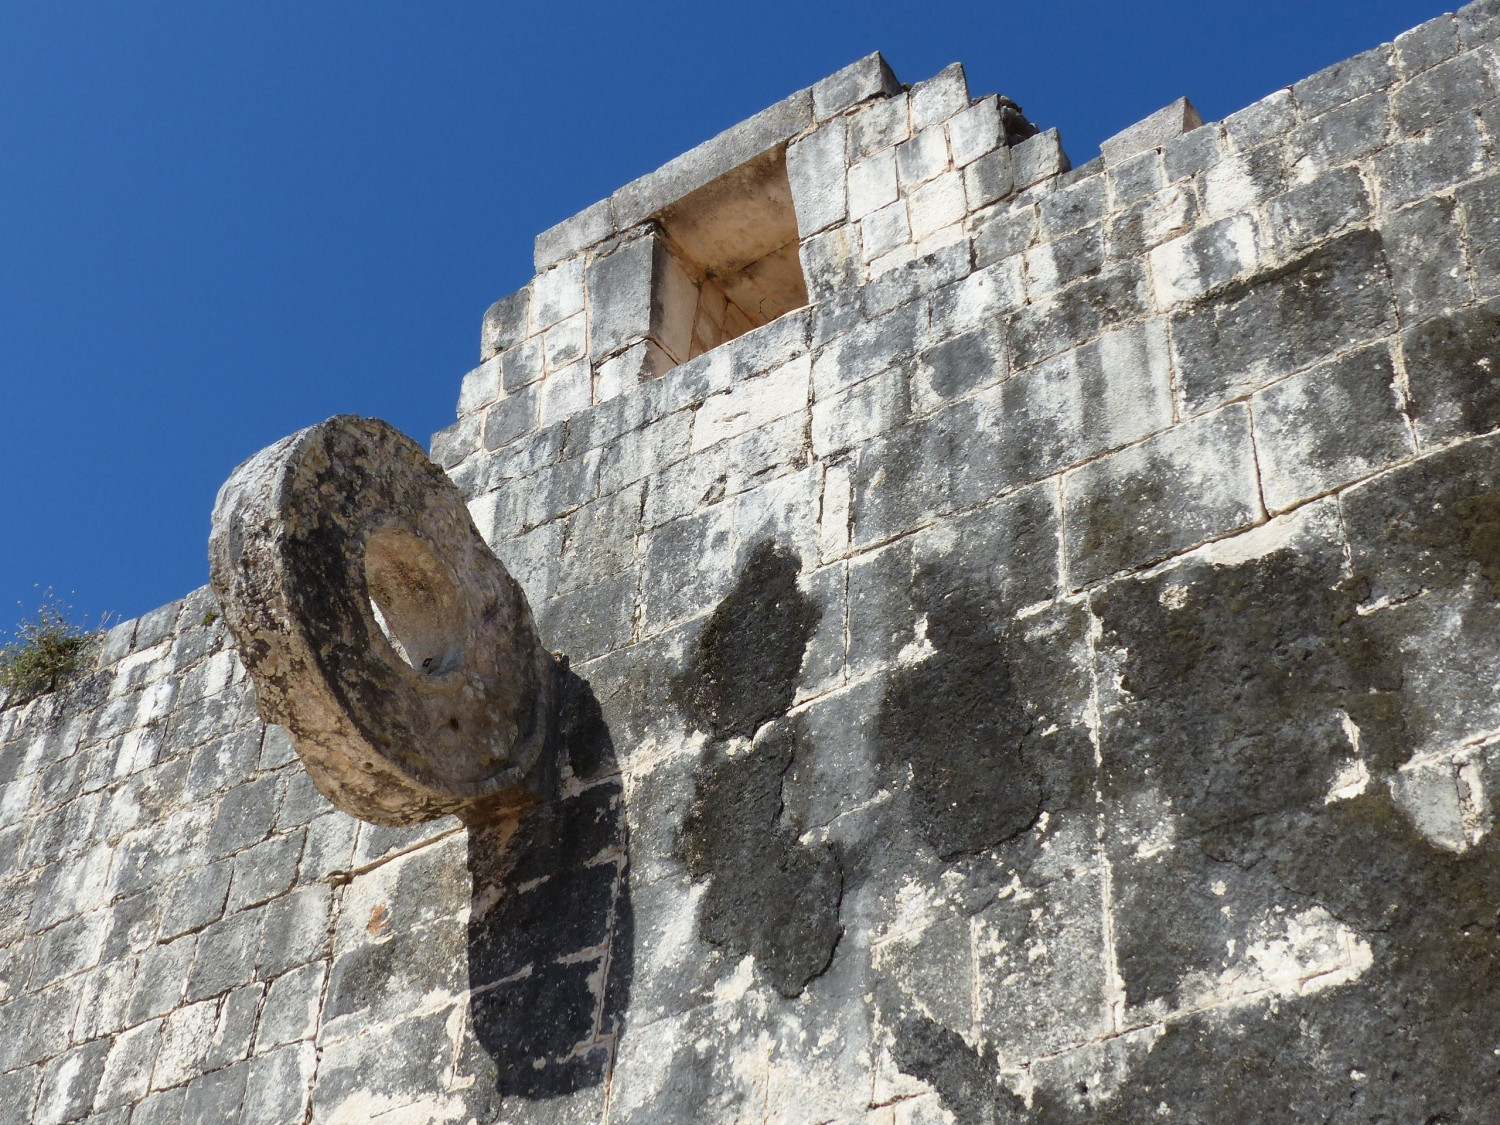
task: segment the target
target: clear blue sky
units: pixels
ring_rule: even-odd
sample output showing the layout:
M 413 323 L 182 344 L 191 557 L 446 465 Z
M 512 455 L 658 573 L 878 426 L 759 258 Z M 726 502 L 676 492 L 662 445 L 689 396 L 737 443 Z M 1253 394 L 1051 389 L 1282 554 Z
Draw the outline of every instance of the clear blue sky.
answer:
M 52 585 L 84 613 L 134 616 L 206 582 L 207 523 L 216 488 L 240 460 L 286 433 L 341 411 L 381 416 L 421 440 L 451 421 L 461 375 L 475 363 L 479 320 L 485 306 L 529 279 L 532 235 L 716 132 L 873 49 L 882 50 L 903 82 L 916 81 L 962 59 L 974 92 L 1013 96 L 1041 126 L 1058 126 L 1076 164 L 1096 154 L 1099 141 L 1183 93 L 1211 120 L 1445 10 L 1420 0 L 1068 0 L 965 3 L 539 4 L 444 2 L 75 3 L 70 0 L 11 0 L 0 14 L 0 629 L 35 605 L 34 584 Z

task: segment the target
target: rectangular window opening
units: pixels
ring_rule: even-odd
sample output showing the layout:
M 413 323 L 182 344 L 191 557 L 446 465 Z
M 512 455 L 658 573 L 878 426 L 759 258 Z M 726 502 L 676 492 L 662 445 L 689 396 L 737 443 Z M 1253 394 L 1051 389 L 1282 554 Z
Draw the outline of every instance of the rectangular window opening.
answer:
M 778 146 L 686 196 L 655 216 L 666 252 L 655 277 L 656 342 L 675 365 L 684 362 L 809 303 L 800 262 L 798 232 L 783 146 Z

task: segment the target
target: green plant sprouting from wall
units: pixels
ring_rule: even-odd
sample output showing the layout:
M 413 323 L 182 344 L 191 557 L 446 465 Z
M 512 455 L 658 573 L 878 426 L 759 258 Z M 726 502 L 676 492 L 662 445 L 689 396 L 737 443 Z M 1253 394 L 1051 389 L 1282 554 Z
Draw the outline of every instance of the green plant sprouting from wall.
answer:
M 71 620 L 71 607 L 64 604 L 48 589 L 43 593 L 39 607 L 33 615 L 23 618 L 13 633 L 14 640 L 0 647 L 0 691 L 6 692 L 13 703 L 55 690 L 84 666 L 104 627 L 90 629 Z

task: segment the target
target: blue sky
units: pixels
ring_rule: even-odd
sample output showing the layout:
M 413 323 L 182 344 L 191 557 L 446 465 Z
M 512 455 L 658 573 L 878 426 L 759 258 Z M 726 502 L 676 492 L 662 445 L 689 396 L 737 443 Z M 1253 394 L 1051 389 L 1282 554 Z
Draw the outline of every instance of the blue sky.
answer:
M 421 440 L 451 421 L 461 375 L 474 364 L 482 310 L 529 279 L 533 234 L 726 127 L 871 50 L 882 50 L 903 82 L 915 82 L 960 59 L 974 91 L 1014 97 L 1041 126 L 1058 126 L 1076 164 L 1094 156 L 1101 140 L 1183 93 L 1211 120 L 1445 10 L 1416 0 L 1199 0 L 941 3 L 553 4 L 367 2 L 82 4 L 66 0 L 11 0 L 0 15 L 0 629 L 36 605 L 36 584 L 67 594 L 80 613 L 134 616 L 206 582 L 207 523 L 216 488 L 240 460 L 287 433 L 341 411 L 381 416 Z

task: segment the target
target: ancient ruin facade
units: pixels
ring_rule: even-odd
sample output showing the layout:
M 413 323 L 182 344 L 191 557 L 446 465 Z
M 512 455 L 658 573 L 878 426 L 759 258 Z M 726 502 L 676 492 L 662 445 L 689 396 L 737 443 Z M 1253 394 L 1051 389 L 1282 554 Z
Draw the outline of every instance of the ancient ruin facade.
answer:
M 208 587 L 107 633 L 92 668 L 64 690 L 0 709 L 0 1120 L 54 1124 L 760 1122 L 801 1124 L 1500 1121 L 1500 853 L 1492 818 L 1500 764 L 1500 1 L 1480 0 L 1210 125 L 1182 100 L 1112 139 L 1082 168 L 1004 98 L 971 96 L 960 66 L 906 87 L 873 55 L 801 91 L 540 235 L 532 283 L 484 314 L 479 366 L 462 379 L 456 424 L 432 437 L 431 462 L 366 419 L 336 419 L 266 452 L 271 491 L 221 494 L 215 583 L 270 543 L 287 569 L 220 602 Z M 423 676 L 464 676 L 478 703 L 448 710 L 399 703 Z M 294 464 L 318 475 L 278 540 L 255 497 L 287 498 Z M 298 710 L 300 675 L 324 675 L 318 711 Z

